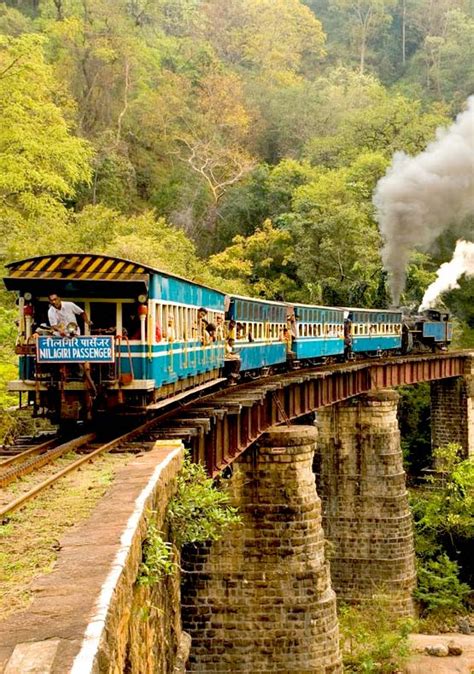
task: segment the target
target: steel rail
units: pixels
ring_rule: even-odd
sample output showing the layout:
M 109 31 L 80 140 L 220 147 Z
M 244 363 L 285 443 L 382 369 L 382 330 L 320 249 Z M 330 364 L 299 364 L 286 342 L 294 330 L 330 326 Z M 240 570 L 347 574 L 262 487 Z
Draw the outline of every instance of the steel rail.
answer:
M 0 522 L 6 517 L 65 475 L 73 471 L 85 463 L 93 459 L 97 456 L 116 447 L 118 445 L 145 433 L 153 428 L 163 417 L 159 417 L 149 421 L 133 430 L 109 442 L 74 462 L 16 499 L 0 509 Z M 95 437 L 95 433 L 90 435 Z
M 52 462 L 67 452 L 72 451 L 84 445 L 93 441 L 96 437 L 96 433 L 89 433 L 66 442 L 24 462 L 24 463 L 18 466 L 14 466 L 1 475 L 0 473 L 0 487 L 5 487 L 16 479 L 32 472 Z
M 0 471 L 5 467 L 14 463 L 18 461 L 21 461 L 29 456 L 34 454 L 43 452 L 56 442 L 57 442 L 57 438 L 53 438 L 38 445 L 36 445 L 22 452 L 7 458 L 7 459 L 0 461 Z

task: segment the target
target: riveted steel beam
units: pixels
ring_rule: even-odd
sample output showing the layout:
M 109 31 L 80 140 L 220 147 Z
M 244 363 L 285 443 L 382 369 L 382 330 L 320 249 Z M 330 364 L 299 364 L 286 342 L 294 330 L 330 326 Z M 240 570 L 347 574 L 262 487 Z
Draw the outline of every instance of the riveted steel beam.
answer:
M 318 409 L 373 390 L 460 376 L 464 374 L 466 359 L 472 355 L 468 352 L 399 356 L 384 360 L 370 360 L 363 362 L 340 363 L 266 377 L 256 381 L 213 394 L 183 407 L 179 410 L 174 428 L 172 419 L 167 420 L 168 430 L 174 435 L 187 434 L 191 444 L 194 458 L 204 464 L 211 475 L 215 475 L 242 453 L 271 426 L 285 423 Z

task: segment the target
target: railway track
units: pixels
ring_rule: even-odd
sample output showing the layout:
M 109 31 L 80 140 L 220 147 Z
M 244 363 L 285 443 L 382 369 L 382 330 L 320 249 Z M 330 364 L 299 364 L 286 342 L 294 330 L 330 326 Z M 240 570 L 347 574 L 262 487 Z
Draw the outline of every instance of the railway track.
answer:
M 53 439 L 37 446 L 31 448 L 11 457 L 0 464 L 0 487 L 5 487 L 19 478 L 38 470 L 44 466 L 53 462 L 68 452 L 72 452 L 89 442 L 91 442 L 96 438 L 95 434 L 88 434 L 60 444 L 59 439 Z
M 4 455 L 3 460 L 0 460 L 0 474 L 9 467 L 23 461 L 36 454 L 41 454 L 51 447 L 57 442 L 56 438 L 52 438 L 39 444 L 30 446 L 26 449 L 19 449 L 15 446 L 9 448 L 8 456 Z
M 87 462 L 91 461 L 98 456 L 109 451 L 131 451 L 130 442 L 147 434 L 160 422 L 161 417 L 157 417 L 105 443 L 97 442 L 97 433 L 91 433 L 77 437 L 65 443 L 58 444 L 58 440 L 52 440 L 32 448 L 5 461 L 0 466 L 0 487 L 7 486 L 19 477 L 35 471 L 40 476 L 39 480 L 33 487 L 17 495 L 8 490 L 0 490 L 0 522 L 4 521 L 14 512 L 64 476 L 76 470 Z M 53 463 L 60 458 L 67 464 L 56 470 Z M 83 454 L 79 458 L 75 458 L 77 449 Z M 40 475 L 41 469 L 45 469 L 46 476 Z M 67 454 L 71 454 L 71 458 L 68 462 Z
M 146 442 L 146 435 L 164 420 L 173 415 L 185 404 L 185 398 L 196 396 L 202 400 L 202 395 L 211 388 L 219 387 L 227 380 L 222 378 L 204 385 L 192 391 L 179 394 L 171 398 L 164 399 L 149 409 L 155 416 L 149 421 L 107 442 L 98 442 L 98 434 L 94 432 L 79 436 L 63 443 L 56 436 L 42 443 L 22 449 L 24 445 L 3 448 L 8 458 L 0 458 L 0 523 L 16 510 L 34 498 L 62 477 L 78 469 L 85 463 L 106 452 L 135 452 L 153 448 L 154 442 Z M 34 486 L 29 489 L 20 483 L 16 483 L 17 479 L 33 473 Z M 130 441 L 143 437 L 138 448 Z M 14 486 L 14 492 L 21 492 L 12 500 L 13 489 L 6 490 L 10 485 Z M 54 465 L 59 459 L 62 465 L 61 469 L 55 470 Z M 80 458 L 76 458 L 76 453 L 83 454 Z

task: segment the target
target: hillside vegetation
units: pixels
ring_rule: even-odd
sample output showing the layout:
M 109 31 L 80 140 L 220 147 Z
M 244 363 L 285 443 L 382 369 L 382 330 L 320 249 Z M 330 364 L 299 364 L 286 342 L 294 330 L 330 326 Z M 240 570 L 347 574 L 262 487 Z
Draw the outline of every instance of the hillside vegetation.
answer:
M 92 251 L 129 257 L 229 291 L 330 304 L 388 305 L 386 282 L 380 258 L 380 236 L 373 216 L 372 191 L 397 150 L 415 154 L 424 149 L 439 126 L 449 125 L 473 89 L 472 53 L 474 22 L 467 0 L 110 0 L 11 0 L 0 4 L 0 256 L 3 263 L 31 255 L 61 251 Z M 440 262 L 449 259 L 457 236 L 472 238 L 472 220 L 448 229 L 430 252 L 415 251 L 410 262 L 404 302 L 418 302 Z M 446 298 L 464 326 L 474 328 L 473 281 L 466 281 Z M 2 319 L 11 320 L 11 298 L 0 295 Z M 2 344 L 8 344 L 11 336 L 2 327 Z

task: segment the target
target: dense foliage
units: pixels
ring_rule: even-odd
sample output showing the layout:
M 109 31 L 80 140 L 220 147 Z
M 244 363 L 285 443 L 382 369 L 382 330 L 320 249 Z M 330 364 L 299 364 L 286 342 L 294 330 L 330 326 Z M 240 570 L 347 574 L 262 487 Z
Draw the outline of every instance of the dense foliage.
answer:
M 415 524 L 415 538 L 418 563 L 418 585 L 415 595 L 419 601 L 424 614 L 434 613 L 442 611 L 461 611 L 473 584 L 471 557 L 472 543 L 474 536 L 474 463 L 469 459 L 462 459 L 459 445 L 451 444 L 446 447 L 433 450 L 436 473 L 427 478 L 427 487 L 413 491 L 411 501 Z M 468 580 L 470 585 L 461 581 Z
M 228 291 L 289 300 L 348 305 L 387 306 L 388 298 L 371 198 L 395 151 L 420 152 L 434 136 L 437 126 L 449 124 L 472 90 L 472 51 L 474 22 L 466 0 L 139 0 L 0 0 L 0 262 L 57 251 L 100 252 L 132 258 Z M 472 220 L 444 233 L 430 253 L 414 252 L 409 266 L 404 303 L 418 302 L 440 262 L 450 258 L 457 236 L 472 237 Z M 10 327 L 15 313 L 6 292 L 0 290 L 0 406 L 9 407 L 2 383 L 13 375 Z M 473 345 L 472 279 L 444 297 L 459 319 L 458 344 Z
M 387 300 L 371 200 L 374 184 L 383 175 L 394 151 L 420 152 L 433 137 L 437 126 L 448 123 L 472 90 L 471 46 L 474 27 L 467 0 L 240 0 L 9 0 L 0 4 L 0 253 L 3 259 L 61 250 L 95 251 L 126 255 L 231 290 L 257 292 L 267 297 L 382 306 Z M 449 257 L 453 240 L 430 256 L 415 254 L 409 272 L 406 300 L 418 300 L 439 262 Z M 466 283 L 450 300 L 464 321 L 474 324 L 474 317 L 465 304 L 473 286 Z

